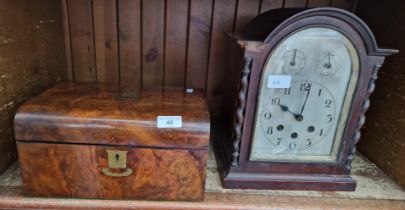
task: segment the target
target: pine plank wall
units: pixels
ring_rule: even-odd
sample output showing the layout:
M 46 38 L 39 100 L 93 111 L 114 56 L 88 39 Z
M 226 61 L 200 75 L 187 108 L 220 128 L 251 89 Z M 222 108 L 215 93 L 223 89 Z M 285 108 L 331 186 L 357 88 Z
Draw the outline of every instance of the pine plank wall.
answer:
M 356 0 L 186 0 L 62 0 L 67 60 L 68 78 L 73 81 L 88 81 L 113 83 L 123 85 L 133 85 L 137 87 L 159 86 L 163 88 L 169 86 L 178 86 L 188 88 L 200 88 L 205 89 L 212 115 L 215 119 L 218 115 L 222 97 L 222 82 L 226 77 L 223 62 L 226 56 L 224 50 L 224 32 L 241 31 L 249 20 L 261 13 L 271 9 L 285 7 L 309 7 L 332 6 L 354 11 Z
M 41 4 L 38 4 L 38 0 L 20 0 L 16 1 L 0 1 L 0 173 L 16 161 L 17 155 L 13 132 L 13 121 L 17 108 L 25 101 L 58 82 L 65 80 L 66 70 L 66 61 L 64 49 L 63 22 L 62 17 L 61 2 L 53 0 L 41 0 Z

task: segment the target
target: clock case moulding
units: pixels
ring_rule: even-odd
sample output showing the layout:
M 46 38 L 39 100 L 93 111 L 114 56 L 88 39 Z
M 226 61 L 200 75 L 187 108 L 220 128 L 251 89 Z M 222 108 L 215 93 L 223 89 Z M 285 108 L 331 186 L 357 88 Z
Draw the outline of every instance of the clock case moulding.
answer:
M 224 96 L 222 105 L 221 120 L 215 134 L 216 141 L 214 145 L 224 188 L 267 189 L 353 191 L 357 187 L 354 179 L 350 177 L 351 163 L 356 151 L 356 145 L 360 139 L 360 130 L 365 121 L 365 113 L 370 106 L 369 97 L 374 90 L 378 72 L 386 57 L 399 51 L 379 48 L 371 31 L 365 23 L 353 14 L 340 9 L 330 8 L 319 8 L 307 10 L 293 8 L 272 10 L 257 17 L 250 22 L 242 33 L 226 33 L 228 54 L 226 74 L 227 78 L 224 82 Z M 305 163 L 249 161 L 249 155 L 255 120 L 255 112 L 257 105 L 260 79 L 267 58 L 272 51 L 284 38 L 297 30 L 313 26 L 318 26 L 332 28 L 347 36 L 357 50 L 360 64 L 359 75 L 344 132 L 336 163 Z

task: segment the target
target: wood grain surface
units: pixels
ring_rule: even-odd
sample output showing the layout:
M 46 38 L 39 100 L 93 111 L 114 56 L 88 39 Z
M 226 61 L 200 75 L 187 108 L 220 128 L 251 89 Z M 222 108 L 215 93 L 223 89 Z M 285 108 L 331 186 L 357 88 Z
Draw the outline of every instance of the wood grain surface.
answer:
M 354 192 L 333 192 L 258 190 L 228 189 L 223 189 L 219 176 L 213 152 L 210 148 L 207 167 L 207 174 L 204 201 L 200 202 L 180 202 L 117 200 L 89 199 L 44 198 L 24 196 L 22 186 L 21 170 L 17 162 L 4 173 L 0 175 L 0 208 L 13 209 L 42 208 L 43 209 L 86 209 L 281 209 L 386 209 L 401 209 L 405 208 L 405 191 L 387 176 L 372 163 L 359 154 L 355 158 L 353 164 L 353 176 L 358 182 L 358 189 Z
M 188 4 L 188 0 L 171 0 L 167 2 L 166 8 L 165 43 L 165 54 L 164 61 L 165 59 L 164 74 L 164 86 L 169 86 L 184 87 L 186 68 L 186 52 L 187 48 L 185 40 L 187 39 L 188 31 L 188 10 L 189 6 Z
M 165 2 L 167 1 L 155 0 L 148 0 L 146 1 L 142 1 L 142 30 L 141 28 L 142 36 L 142 82 L 143 86 L 163 86 L 164 77 L 164 40 Z
M 96 61 L 94 41 L 93 14 L 92 0 L 69 0 L 67 5 L 68 5 L 70 33 L 72 54 L 71 55 L 73 64 L 74 74 L 74 81 L 97 81 Z
M 137 89 L 141 89 L 142 81 L 142 76 L 141 35 L 141 30 L 139 30 L 141 27 L 141 0 L 121 0 L 117 2 L 118 6 L 118 23 L 119 31 L 118 29 L 119 37 L 119 62 L 120 84 L 124 86 L 131 85 Z
M 239 0 L 238 2 L 236 14 L 237 14 L 235 22 L 235 27 L 234 31 L 237 32 L 241 32 L 245 27 L 248 22 L 259 14 L 260 6 L 260 1 L 258 0 Z
M 206 89 L 206 82 L 209 57 L 211 31 L 213 2 L 213 0 L 191 0 L 190 4 L 189 15 L 189 32 L 187 40 L 187 58 L 186 79 L 185 88 L 199 88 Z
M 222 80 L 227 77 L 224 72 L 224 32 L 241 31 L 249 20 L 258 14 L 271 9 L 286 7 L 307 7 L 327 6 L 331 4 L 336 7 L 352 9 L 356 1 L 352 0 L 288 0 L 174 0 L 167 1 L 161 0 L 113 0 L 109 1 L 97 0 L 66 0 L 68 8 L 65 23 L 67 41 L 66 45 L 71 47 L 71 53 L 67 57 L 68 66 L 72 66 L 72 80 L 81 81 L 98 81 L 117 82 L 117 58 L 119 58 L 118 65 L 118 75 L 120 75 L 120 84 L 125 85 L 131 84 L 140 88 L 144 86 L 154 86 L 165 87 L 174 86 L 188 88 L 203 88 L 206 92 L 209 101 L 209 105 L 215 119 L 219 118 L 220 105 L 223 96 L 222 87 Z M 119 39 L 114 39 L 114 34 L 118 31 Z M 99 4 L 111 5 L 102 9 Z M 106 46 L 102 45 L 105 41 L 110 41 Z M 114 4 L 118 5 L 116 10 Z M 116 25 L 114 19 L 118 20 Z
M 66 62 L 67 80 L 69 81 L 73 81 L 74 77 L 73 73 L 73 67 L 72 56 L 71 51 L 72 53 L 71 44 L 71 38 L 69 20 L 69 14 L 68 9 L 67 0 L 63 0 L 61 1 L 62 5 L 62 14 L 64 34 L 64 40 L 65 50 Z
M 263 13 L 269 10 L 280 8 L 284 7 L 283 6 L 284 1 L 282 0 L 262 0 L 260 9 L 260 13 Z
M 97 77 L 97 81 L 103 83 L 110 83 L 119 84 L 119 75 L 117 37 L 117 30 L 110 30 L 113 29 L 117 29 L 117 17 L 116 12 L 117 8 L 115 0 L 93 0 L 94 31 L 95 53 L 96 59 Z
M 308 0 L 284 0 L 284 7 L 287 8 L 297 8 L 297 7 L 299 8 L 306 7 L 307 1 Z
M 23 1 L 1 1 L 0 4 L 0 112 L 0 173 L 4 171 L 17 157 L 13 135 L 13 119 L 17 108 L 22 102 L 54 84 L 58 81 L 67 78 L 66 62 L 64 46 L 62 11 L 61 1 L 45 0 L 39 4 L 34 0 L 25 0 Z
M 331 6 L 331 2 L 333 1 L 329 0 L 309 0 L 308 3 L 308 7 L 320 7 Z
M 389 200 L 363 199 L 322 198 L 295 197 L 287 196 L 277 196 L 257 195 L 235 194 L 211 193 L 207 193 L 203 202 L 160 202 L 156 201 L 108 200 L 82 199 L 66 199 L 44 198 L 28 197 L 22 196 L 22 188 L 6 188 L 7 190 L 0 191 L 0 207 L 18 209 L 31 209 L 39 207 L 43 209 L 75 209 L 86 210 L 95 209 L 100 210 L 123 209 L 150 210 L 171 210 L 175 209 L 194 210 L 268 210 L 290 209 L 292 210 L 301 209 L 305 210 L 322 209 L 328 209 L 351 210 L 355 209 L 366 210 L 379 210 L 383 209 L 398 210 L 405 208 L 405 201 Z
M 174 149 L 174 150 L 100 146 L 32 143 L 24 143 L 17 143 L 25 190 L 27 194 L 36 196 L 57 197 L 99 198 L 122 199 L 173 200 L 185 200 L 192 201 L 203 200 L 204 194 L 207 156 L 208 150 L 186 150 Z M 128 151 L 127 156 L 127 168 L 132 169 L 134 173 L 124 177 L 111 177 L 102 173 L 103 168 L 108 168 L 106 150 Z M 118 174 L 121 169 L 115 169 Z
M 213 12 L 212 35 L 211 39 L 210 56 L 208 73 L 207 84 L 206 86 L 207 90 L 207 97 L 211 112 L 215 120 L 219 120 L 219 112 L 221 104 L 223 91 L 223 81 L 226 77 L 225 73 L 226 65 L 224 61 L 227 57 L 226 50 L 225 36 L 224 36 L 223 32 L 229 31 L 233 31 L 234 27 L 235 9 L 237 2 L 236 0 L 219 0 L 213 2 L 215 3 Z
M 121 98 L 117 85 L 105 85 L 93 83 L 66 83 L 49 89 L 20 107 L 15 118 L 15 139 L 23 141 L 66 142 L 75 143 L 142 146 L 157 147 L 186 148 L 207 149 L 209 142 L 210 118 L 205 100 L 201 91 L 196 90 L 192 93 L 184 93 L 182 89 L 175 88 L 162 91 L 158 89 L 150 89 L 139 92 L 136 99 L 131 98 L 127 99 Z M 157 128 L 157 116 L 182 116 L 182 128 L 163 129 Z

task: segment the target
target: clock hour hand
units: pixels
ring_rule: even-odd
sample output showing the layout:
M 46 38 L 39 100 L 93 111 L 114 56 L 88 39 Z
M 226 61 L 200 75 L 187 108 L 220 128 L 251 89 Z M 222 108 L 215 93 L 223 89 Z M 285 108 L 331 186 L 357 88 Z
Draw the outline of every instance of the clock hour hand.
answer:
M 303 116 L 300 114 L 293 113 L 289 108 L 290 107 L 280 104 L 279 105 L 282 111 L 291 113 L 297 121 L 301 121 L 303 120 Z

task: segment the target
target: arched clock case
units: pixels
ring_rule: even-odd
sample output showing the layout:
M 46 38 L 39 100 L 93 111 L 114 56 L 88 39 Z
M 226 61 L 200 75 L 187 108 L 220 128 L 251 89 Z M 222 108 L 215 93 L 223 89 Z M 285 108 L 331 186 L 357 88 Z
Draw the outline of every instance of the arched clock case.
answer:
M 229 54 L 223 98 L 220 127 L 216 129 L 215 149 L 224 187 L 229 188 L 308 190 L 335 190 L 353 191 L 356 186 L 355 180 L 350 177 L 351 163 L 356 151 L 356 145 L 360 139 L 360 130 L 365 121 L 365 113 L 370 106 L 369 97 L 374 90 L 378 71 L 387 56 L 398 51 L 379 48 L 372 33 L 365 23 L 351 13 L 339 9 L 327 8 L 318 8 L 304 11 L 299 9 L 282 9 L 270 11 L 253 19 L 242 33 L 227 34 Z

